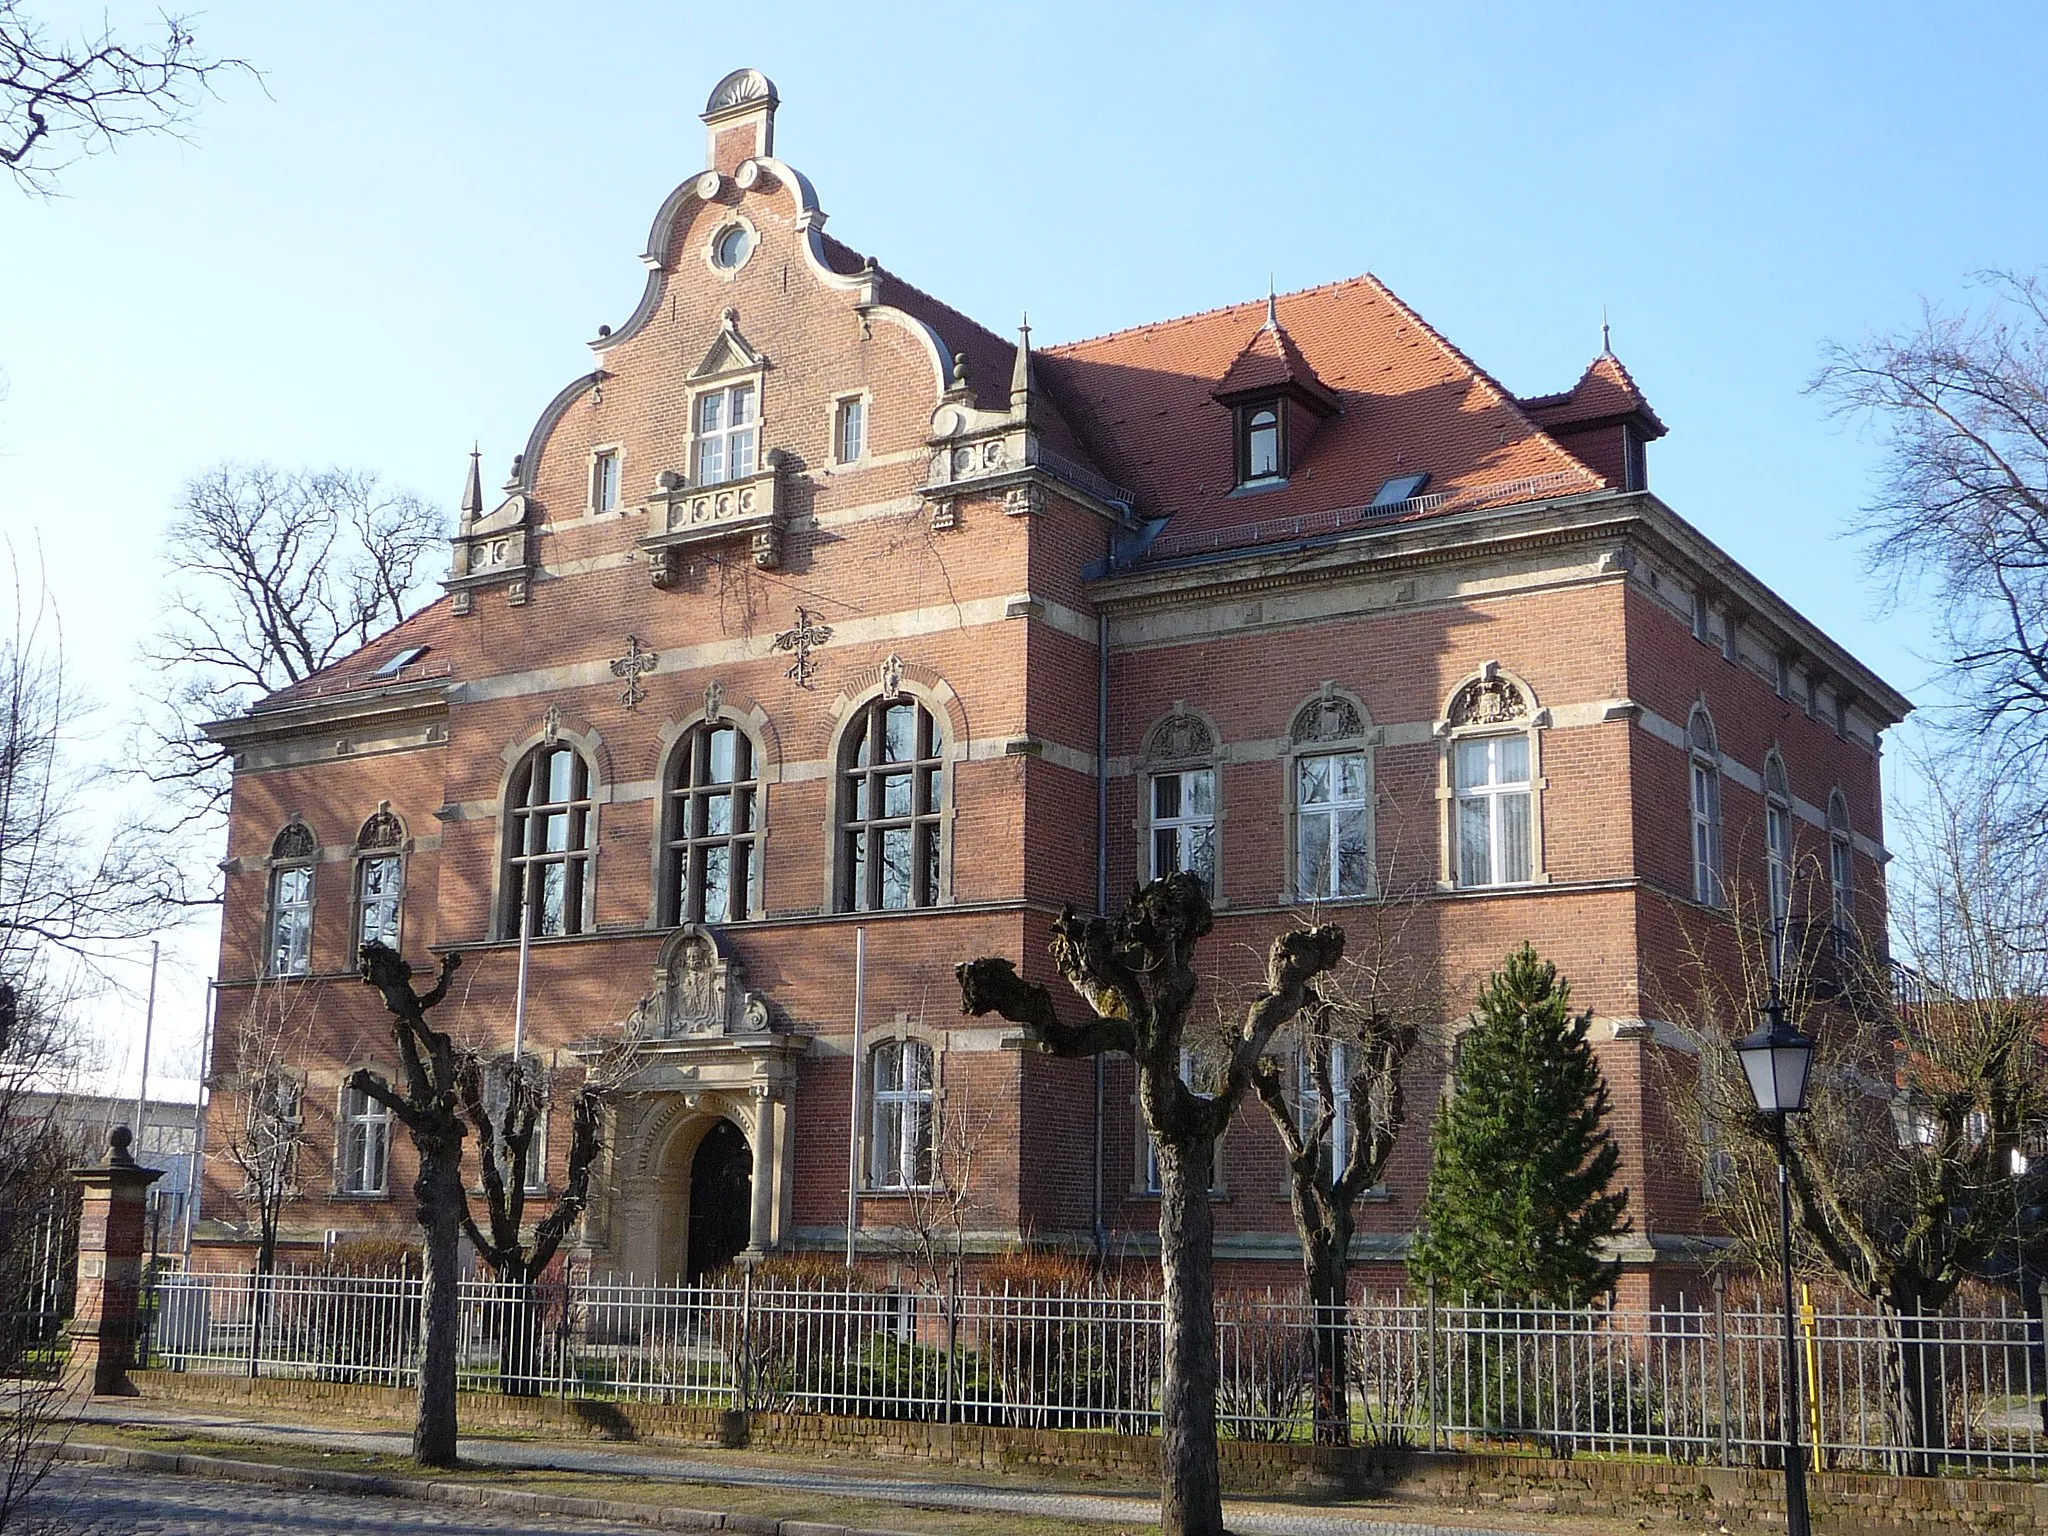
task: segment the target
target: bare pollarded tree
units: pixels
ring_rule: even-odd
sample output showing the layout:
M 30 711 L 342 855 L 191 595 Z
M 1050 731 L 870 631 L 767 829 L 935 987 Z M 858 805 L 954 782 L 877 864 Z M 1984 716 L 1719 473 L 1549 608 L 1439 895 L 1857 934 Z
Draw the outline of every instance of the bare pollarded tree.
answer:
M 348 1079 L 351 1087 L 389 1109 L 407 1129 L 419 1160 L 414 1192 L 424 1251 L 423 1321 L 413 1458 L 424 1467 L 451 1467 L 457 1464 L 457 1402 L 459 1246 L 468 1209 L 460 1169 L 466 1126 L 460 1111 L 461 1053 L 448 1033 L 432 1027 L 426 1015 L 444 999 L 462 956 L 452 951 L 442 956 L 437 983 L 423 994 L 412 986 L 412 968 L 394 950 L 374 942 L 360 948 L 362 980 L 381 994 L 389 1013 L 402 1067 L 403 1087 L 395 1088 L 369 1069 L 359 1069 Z
M 183 135 L 203 97 L 211 95 L 223 74 L 255 74 L 243 60 L 213 58 L 200 50 L 184 16 L 163 14 L 161 40 L 147 42 L 119 36 L 105 24 L 73 41 L 60 41 L 17 0 L 0 0 L 0 160 L 23 191 L 45 196 L 55 193 L 60 173 L 78 158 L 109 150 L 125 139 L 148 134 Z
M 301 471 L 228 463 L 191 478 L 182 491 L 166 541 L 175 577 L 164 624 L 143 654 L 156 681 L 142 726 L 137 760 L 176 810 L 175 827 L 215 830 L 226 806 L 231 771 L 225 749 L 200 733 L 201 724 L 233 715 L 265 695 L 308 678 L 416 612 L 425 601 L 429 556 L 443 538 L 440 513 L 413 493 L 386 488 L 374 474 L 338 469 Z
M 1059 972 L 1087 1008 L 1079 1023 L 1065 1021 L 1046 986 L 1022 979 L 1008 958 L 981 958 L 956 967 L 966 1014 L 996 1014 L 1021 1026 L 1040 1048 L 1064 1057 L 1128 1054 L 1137 1065 L 1140 1104 L 1158 1152 L 1163 1331 L 1161 1408 L 1162 1530 L 1168 1536 L 1223 1536 L 1216 1429 L 1217 1357 L 1215 1336 L 1211 1178 L 1217 1141 L 1241 1103 L 1275 1035 L 1313 996 L 1313 984 L 1344 955 L 1345 932 L 1331 924 L 1283 933 L 1272 942 L 1264 982 L 1226 1042 L 1210 1094 L 1198 1092 L 1182 1077 L 1182 1051 L 1201 984 L 1192 963 L 1196 945 L 1213 927 L 1210 902 L 1200 877 L 1182 871 L 1137 889 L 1121 914 L 1086 918 L 1069 907 L 1054 924 L 1052 955 Z

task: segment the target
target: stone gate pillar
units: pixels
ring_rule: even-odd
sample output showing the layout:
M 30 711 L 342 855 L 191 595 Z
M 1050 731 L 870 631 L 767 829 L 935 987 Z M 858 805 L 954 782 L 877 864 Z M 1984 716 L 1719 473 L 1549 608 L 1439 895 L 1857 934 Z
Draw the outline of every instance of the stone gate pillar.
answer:
M 132 1133 L 127 1126 L 114 1127 L 105 1164 L 75 1168 L 71 1172 L 83 1195 L 79 1224 L 75 1307 L 70 1329 L 70 1355 L 66 1375 L 66 1388 L 95 1395 L 128 1395 L 134 1391 L 126 1375 L 134 1355 L 145 1231 L 146 1191 L 163 1173 L 138 1166 L 130 1151 Z

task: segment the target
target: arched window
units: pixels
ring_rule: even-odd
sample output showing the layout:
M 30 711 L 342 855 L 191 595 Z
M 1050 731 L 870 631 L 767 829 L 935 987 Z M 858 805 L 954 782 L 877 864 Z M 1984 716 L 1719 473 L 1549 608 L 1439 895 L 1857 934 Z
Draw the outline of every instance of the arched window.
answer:
M 1696 706 L 1688 723 L 1688 738 L 1690 749 L 1690 794 L 1694 899 L 1706 905 L 1721 905 L 1722 899 L 1720 759 L 1716 733 L 1704 706 Z
M 402 892 L 402 851 L 404 837 L 403 826 L 387 806 L 383 806 L 364 823 L 358 834 L 356 868 L 357 947 L 374 941 L 395 950 L 399 947 Z
M 934 1054 L 929 1044 L 913 1039 L 881 1041 L 870 1054 L 871 1133 L 869 1151 L 869 1187 L 882 1190 L 927 1188 L 932 1182 L 934 1139 Z
M 933 714 L 912 699 L 881 696 L 861 706 L 844 736 L 840 754 L 839 817 L 841 843 L 836 908 L 841 911 L 895 910 L 934 905 L 939 900 L 945 755 L 943 732 Z
M 1294 792 L 1296 899 L 1308 901 L 1368 895 L 1373 887 L 1371 759 L 1362 739 L 1366 728 L 1360 708 L 1333 692 L 1311 701 L 1298 711 L 1290 728 Z
M 1145 780 L 1148 816 L 1148 879 L 1183 871 L 1198 875 L 1212 898 L 1218 894 L 1217 847 L 1218 804 L 1215 736 L 1207 724 L 1196 715 L 1178 709 L 1150 731 L 1144 755 L 1149 765 Z
M 547 1140 L 549 1105 L 547 1072 L 540 1057 L 528 1051 L 521 1059 L 521 1070 L 515 1074 L 509 1051 L 484 1062 L 480 1087 L 485 1110 L 491 1120 L 499 1168 L 510 1184 L 512 1155 L 508 1142 L 517 1115 L 532 1114 L 532 1125 L 521 1176 L 524 1194 L 544 1193 L 548 1185 Z
M 270 891 L 267 954 L 267 974 L 280 977 L 302 976 L 309 972 L 316 842 L 310 829 L 296 820 L 278 832 L 271 849 Z
M 350 1083 L 343 1088 L 342 1128 L 337 1188 L 340 1193 L 350 1195 L 382 1195 L 387 1192 L 390 1113 L 385 1105 Z
M 1248 484 L 1284 476 L 1282 430 L 1279 405 L 1270 403 L 1246 407 L 1242 414 L 1242 436 L 1240 448 L 1240 483 Z
M 1787 773 L 1782 758 L 1774 748 L 1766 757 L 1764 768 L 1766 883 L 1769 919 L 1768 956 L 1772 976 L 1781 974 L 1791 906 L 1793 860 L 1792 805 Z
M 503 931 L 511 937 L 520 934 L 522 910 L 525 914 L 525 931 L 534 936 L 561 936 L 582 933 L 588 925 L 594 851 L 594 806 L 589 768 L 579 752 L 564 743 L 539 746 L 522 761 L 511 780 L 506 831 L 507 869 Z
M 1443 794 L 1447 802 L 1445 850 L 1451 881 L 1461 889 L 1529 883 L 1538 878 L 1541 867 L 1541 827 L 1537 757 L 1538 726 L 1543 719 L 1526 685 L 1490 662 L 1453 694 L 1446 712 Z
M 732 724 L 706 722 L 693 727 L 677 744 L 670 759 L 666 783 L 662 922 L 668 926 L 687 922 L 726 923 L 757 915 L 761 908 L 757 841 L 760 805 L 758 755 L 752 738 Z
M 1830 795 L 1828 810 L 1832 919 L 1836 942 L 1840 945 L 1853 942 L 1855 931 L 1852 827 L 1846 796 L 1837 788 Z

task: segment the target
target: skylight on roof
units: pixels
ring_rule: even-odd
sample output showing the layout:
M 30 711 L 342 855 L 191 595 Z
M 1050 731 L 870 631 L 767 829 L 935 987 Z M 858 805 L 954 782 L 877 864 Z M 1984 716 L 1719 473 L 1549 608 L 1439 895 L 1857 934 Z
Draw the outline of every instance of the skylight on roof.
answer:
M 429 649 L 425 646 L 410 646 L 402 649 L 389 658 L 373 672 L 372 676 L 378 678 L 394 677 L 406 667 L 420 659 Z
M 1429 474 L 1424 472 L 1391 477 L 1383 483 L 1368 506 L 1375 508 L 1382 508 L 1394 506 L 1414 498 L 1428 481 Z

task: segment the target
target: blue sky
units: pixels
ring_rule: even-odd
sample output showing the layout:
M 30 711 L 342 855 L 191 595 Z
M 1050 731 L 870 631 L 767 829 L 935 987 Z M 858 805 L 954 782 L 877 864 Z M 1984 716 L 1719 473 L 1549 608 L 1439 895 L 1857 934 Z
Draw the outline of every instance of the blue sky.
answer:
M 1916 616 L 1882 617 L 1843 525 L 1869 491 L 1873 450 L 1802 392 L 1822 342 L 1910 320 L 1922 297 L 1959 302 L 1973 269 L 2048 263 L 2039 61 L 2048 55 L 2048 7 L 2024 4 L 1416 5 L 328 5 L 213 3 L 192 21 L 206 47 L 255 61 L 264 86 L 230 80 L 185 142 L 142 142 L 72 168 L 54 202 L 0 193 L 0 525 L 20 549 L 39 544 L 77 669 L 114 723 L 126 711 L 135 647 L 161 601 L 160 531 L 181 480 L 224 457 L 367 467 L 454 506 L 472 439 L 500 472 L 555 389 L 589 366 L 584 340 L 628 315 L 644 280 L 637 258 L 660 200 L 701 165 L 703 97 L 730 67 L 759 66 L 779 84 L 778 153 L 813 178 L 835 234 L 1000 330 L 1028 307 L 1040 341 L 1069 339 L 1216 305 L 1372 270 L 1513 391 L 1565 388 L 1598 348 L 1603 305 L 1619 352 L 1672 430 L 1652 451 L 1652 487 L 1766 581 L 1924 704 L 1940 701 L 1915 650 Z M 198 929 L 179 941 L 162 1013 L 174 1040 L 194 1038 L 212 939 Z M 102 7 L 29 2 L 61 30 L 92 24 Z M 112 998 L 102 1022 L 119 1037 L 140 1009 Z M 116 26 L 152 26 L 154 10 L 120 0 Z

